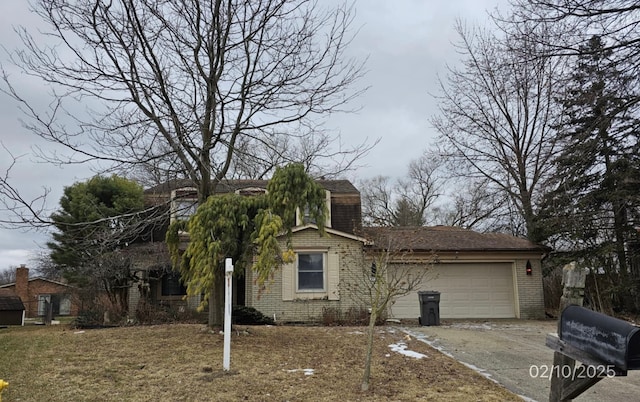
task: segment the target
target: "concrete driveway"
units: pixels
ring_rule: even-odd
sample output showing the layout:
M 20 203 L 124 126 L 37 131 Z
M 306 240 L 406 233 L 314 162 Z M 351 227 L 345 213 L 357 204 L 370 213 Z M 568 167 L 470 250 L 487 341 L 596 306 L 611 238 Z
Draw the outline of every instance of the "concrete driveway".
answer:
M 471 366 L 508 389 L 528 400 L 548 401 L 550 381 L 548 377 L 548 371 L 553 362 L 553 351 L 544 345 L 547 333 L 556 333 L 556 321 L 495 320 L 495 321 L 468 322 L 464 321 L 443 322 L 441 326 L 423 327 L 409 327 L 404 329 L 409 334 L 430 344 L 461 362 Z M 627 377 L 605 378 L 578 397 L 575 401 L 631 401 L 640 400 L 640 371 L 630 371 Z

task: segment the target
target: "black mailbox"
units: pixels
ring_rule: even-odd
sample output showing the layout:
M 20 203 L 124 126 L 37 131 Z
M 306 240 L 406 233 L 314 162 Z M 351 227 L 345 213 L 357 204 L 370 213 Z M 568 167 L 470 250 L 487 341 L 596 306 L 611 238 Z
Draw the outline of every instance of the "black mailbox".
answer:
M 599 359 L 605 364 L 611 364 L 623 371 L 640 369 L 640 328 L 622 320 L 578 306 L 573 305 L 566 308 L 562 313 L 558 330 L 559 339 Z

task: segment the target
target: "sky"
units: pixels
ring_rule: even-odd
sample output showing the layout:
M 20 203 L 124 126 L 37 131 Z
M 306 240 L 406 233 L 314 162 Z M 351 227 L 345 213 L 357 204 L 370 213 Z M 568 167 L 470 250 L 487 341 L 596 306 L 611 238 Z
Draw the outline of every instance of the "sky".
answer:
M 363 166 L 348 177 L 353 180 L 369 178 L 380 175 L 396 178 L 404 176 L 409 162 L 417 158 L 436 138 L 435 130 L 429 125 L 429 118 L 437 112 L 437 104 L 432 95 L 438 93 L 438 76 L 444 77 L 447 65 L 453 66 L 460 60 L 452 44 L 458 39 L 454 29 L 456 18 L 470 24 L 488 25 L 487 12 L 497 8 L 504 11 L 508 0 L 356 0 L 353 27 L 359 30 L 348 51 L 348 55 L 359 59 L 368 58 L 365 66 L 367 73 L 358 85 L 370 88 L 352 104 L 359 112 L 332 116 L 327 120 L 326 128 L 341 134 L 343 143 L 356 145 L 367 138 L 371 141 L 379 140 L 377 146 L 358 163 Z M 32 149 L 35 144 L 50 148 L 22 126 L 18 105 L 5 94 L 0 93 L 0 175 L 4 174 L 11 160 L 11 155 L 20 157 L 11 171 L 10 182 L 28 199 L 41 195 L 46 188 L 49 192 L 44 207 L 52 211 L 57 207 L 64 187 L 89 178 L 95 173 L 88 167 L 80 165 L 60 167 L 38 162 Z M 26 1 L 1 1 L 0 6 L 0 62 L 18 85 L 32 95 L 45 92 L 35 86 L 27 76 L 12 68 L 7 59 L 6 51 L 18 48 L 21 44 L 12 28 L 20 24 L 33 32 L 44 26 L 38 17 L 29 12 Z M 46 248 L 49 235 L 44 229 L 40 231 L 0 228 L 0 271 L 23 264 L 32 265 L 31 260 L 38 251 Z M 46 105 L 46 98 L 39 103 Z

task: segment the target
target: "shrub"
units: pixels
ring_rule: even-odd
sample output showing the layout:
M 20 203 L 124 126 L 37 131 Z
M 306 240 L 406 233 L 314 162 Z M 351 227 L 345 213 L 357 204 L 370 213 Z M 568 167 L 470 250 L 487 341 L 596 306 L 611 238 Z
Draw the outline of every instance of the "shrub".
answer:
M 270 317 L 266 316 L 259 311 L 252 307 L 244 306 L 233 306 L 232 315 L 232 321 L 234 324 L 251 325 L 271 325 L 275 324 L 274 320 Z

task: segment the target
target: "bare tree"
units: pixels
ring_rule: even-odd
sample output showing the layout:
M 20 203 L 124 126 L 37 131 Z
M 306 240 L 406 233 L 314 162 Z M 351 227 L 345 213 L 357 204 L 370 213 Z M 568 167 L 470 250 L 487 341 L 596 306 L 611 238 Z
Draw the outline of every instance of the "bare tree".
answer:
M 393 186 L 390 182 L 390 177 L 378 175 L 370 179 L 365 179 L 360 181 L 359 186 L 361 193 L 363 221 L 366 226 L 393 226 L 393 205 L 394 201 Z
M 435 154 L 426 151 L 422 156 L 409 162 L 407 177 L 397 179 L 394 184 L 390 178 L 385 176 L 377 176 L 371 179 L 362 180 L 360 184 L 364 223 L 370 226 L 423 226 L 427 221 L 428 212 L 441 194 L 442 178 L 439 173 L 443 161 Z
M 16 277 L 15 267 L 9 267 L 9 268 L 2 270 L 0 270 L 0 285 L 8 284 L 11 283 L 15 283 Z
M 22 94 L 3 68 L 4 91 L 18 101 L 26 115 L 26 127 L 43 139 L 67 150 L 67 154 L 50 154 L 40 149 L 40 156 L 55 164 L 97 162 L 108 167 L 129 170 L 155 164 L 155 175 L 164 178 L 186 177 L 192 180 L 201 203 L 214 192 L 215 184 L 227 176 L 235 160 L 243 157 L 240 146 L 253 143 L 269 146 L 289 137 L 302 137 L 308 133 L 319 116 L 347 109 L 347 103 L 363 91 L 353 86 L 363 73 L 363 63 L 343 57 L 349 42 L 353 10 L 345 5 L 333 9 L 325 8 L 310 0 L 268 0 L 248 1 L 194 0 L 165 1 L 135 0 L 101 1 L 37 0 L 33 9 L 49 26 L 46 45 L 24 28 L 18 29 L 25 48 L 12 54 L 12 61 L 28 75 L 45 83 L 51 90 L 52 106 L 44 112 Z M 9 192 L 17 203 L 29 204 L 8 182 L 2 182 L 2 192 Z M 211 309 L 210 321 L 221 322 L 221 307 Z M 219 278 L 218 293 L 223 288 Z
M 439 203 L 429 211 L 434 224 L 460 227 L 482 231 L 501 231 L 505 217 L 497 213 L 495 205 L 502 205 L 508 200 L 500 199 L 500 194 L 489 190 L 486 180 L 481 179 L 475 180 L 464 178 L 448 178 L 447 186 L 454 189 L 445 197 L 447 201 Z
M 243 179 L 266 179 L 272 175 L 276 167 L 285 165 L 289 163 L 301 163 L 312 177 L 328 179 L 337 178 L 359 167 L 357 161 L 378 143 L 375 141 L 371 144 L 362 143 L 354 146 L 344 146 L 339 135 L 333 136 L 323 130 L 315 129 L 302 136 L 278 136 L 259 142 L 249 139 L 240 140 L 236 148 L 236 153 L 242 156 L 233 160 L 229 177 Z
M 537 46 L 525 35 L 494 34 L 478 29 L 468 30 L 459 22 L 457 28 L 461 41 L 458 49 L 463 56 L 462 68 L 450 68 L 445 81 L 441 81 L 441 93 L 437 97 L 440 104 L 440 113 L 430 120 L 440 134 L 440 141 L 451 171 L 462 177 L 486 181 L 487 191 L 501 194 L 508 202 L 506 206 L 516 208 L 516 213 L 525 223 L 524 228 L 512 227 L 511 232 L 517 235 L 525 235 L 535 241 L 539 240 L 536 227 L 537 203 L 549 172 L 549 162 L 555 150 L 555 133 L 552 127 L 556 119 L 554 96 L 554 74 L 558 74 L 558 66 L 553 58 L 529 59 L 521 55 L 533 53 L 526 50 Z
M 401 198 L 410 206 L 410 209 L 414 211 L 422 217 L 422 223 L 426 222 L 426 215 L 427 211 L 442 194 L 442 178 L 439 174 L 439 170 L 442 166 L 442 160 L 434 153 L 425 152 L 422 156 L 410 162 L 408 168 L 407 178 L 399 179 L 397 187 L 400 193 Z
M 385 317 L 389 306 L 398 298 L 416 290 L 427 278 L 432 261 L 424 262 L 424 270 L 413 270 L 414 264 L 407 264 L 407 257 L 412 251 L 401 251 L 399 246 L 389 234 L 385 235 L 381 233 L 376 235 L 376 246 L 369 251 L 361 270 L 357 281 L 345 290 L 357 301 L 370 309 L 369 323 L 367 330 L 367 339 L 364 368 L 361 386 L 361 391 L 368 391 L 370 387 L 371 369 L 374 334 L 376 324 L 381 317 Z
M 640 66 L 640 4 L 634 0 L 512 0 L 514 14 L 508 20 L 517 26 L 529 23 L 542 24 L 552 24 L 558 35 L 563 39 L 559 41 L 549 41 L 548 38 L 537 36 L 539 43 L 543 45 L 545 54 L 566 55 L 572 56 L 585 53 L 583 44 L 594 34 L 600 36 L 608 45 L 602 50 L 607 51 L 615 50 L 618 55 L 618 60 L 632 64 L 634 69 Z

